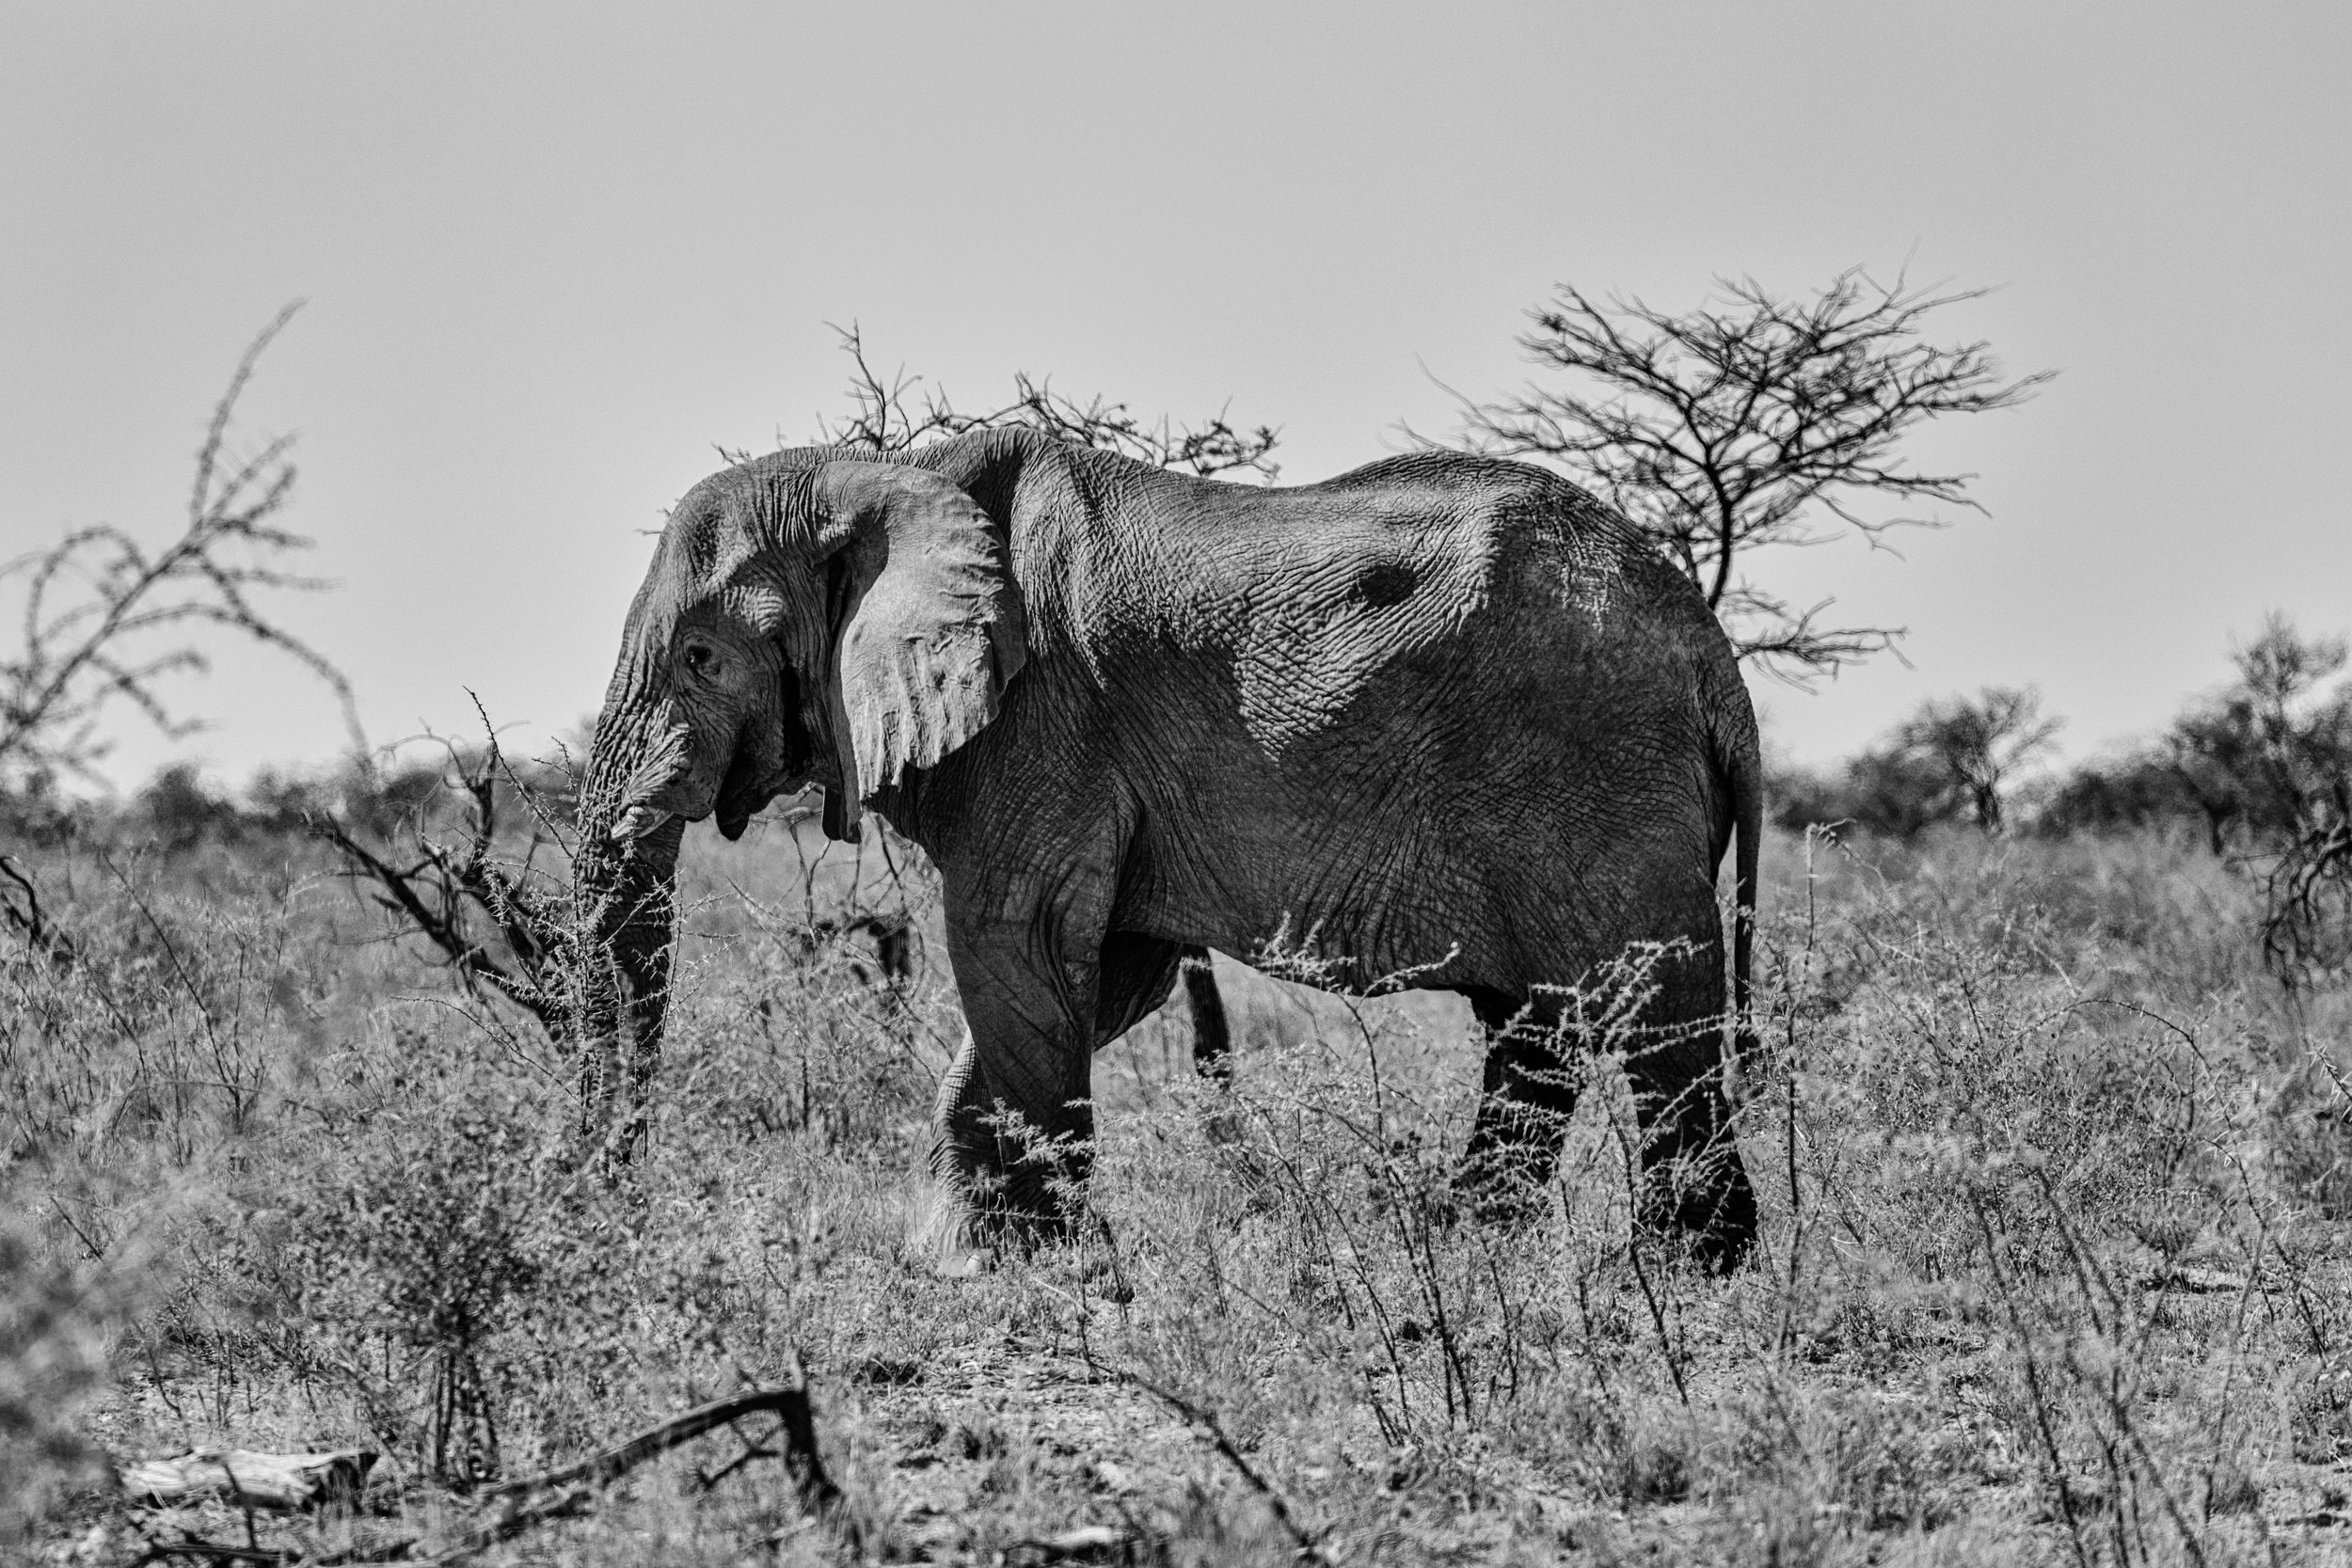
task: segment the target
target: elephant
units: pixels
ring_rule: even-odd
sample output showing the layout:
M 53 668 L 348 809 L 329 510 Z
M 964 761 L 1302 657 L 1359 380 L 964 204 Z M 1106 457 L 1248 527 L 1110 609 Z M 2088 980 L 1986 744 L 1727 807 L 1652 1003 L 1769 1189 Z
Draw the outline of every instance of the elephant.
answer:
M 675 916 L 668 899 L 684 825 L 711 816 L 730 840 L 779 793 L 821 785 L 827 832 L 849 837 L 868 810 L 928 851 L 941 877 L 948 957 L 968 1028 L 939 1091 L 932 1159 L 967 1239 L 1037 1233 L 1066 1222 L 1070 1188 L 1024 1157 L 1025 1137 L 1066 1139 L 1080 1180 L 1091 1136 L 1090 1058 L 1168 998 L 1189 955 L 1196 997 L 1206 948 L 1251 962 L 1281 933 L 1319 954 L 1323 984 L 1359 989 L 1388 978 L 1464 995 L 1486 1035 L 1482 1099 L 1456 1184 L 1484 1207 L 1550 1180 L 1575 1093 L 1551 1029 L 1573 988 L 1637 943 L 1661 944 L 1626 1066 L 1644 1138 L 1641 1225 L 1725 1269 L 1750 1251 L 1757 1219 L 1723 1081 L 1747 1015 L 1761 796 L 1757 724 L 1734 651 L 1700 593 L 1623 516 L 1555 472 L 1456 451 L 1420 451 L 1301 487 L 1245 486 L 1179 475 L 1026 429 L 994 429 L 901 452 L 805 447 L 735 465 L 699 483 L 674 507 L 628 615 L 586 768 L 574 899 L 594 952 L 585 1098 L 592 1115 L 625 1122 L 642 1102 L 660 1040 Z M 1736 836 L 1729 989 L 1717 874 Z

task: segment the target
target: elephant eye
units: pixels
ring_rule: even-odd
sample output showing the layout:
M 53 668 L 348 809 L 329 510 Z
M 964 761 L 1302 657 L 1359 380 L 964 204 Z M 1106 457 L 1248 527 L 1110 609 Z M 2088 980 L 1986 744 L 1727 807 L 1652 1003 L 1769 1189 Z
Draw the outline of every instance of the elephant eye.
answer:
M 716 651 L 709 645 L 698 642 L 689 642 L 684 649 L 682 657 L 685 667 L 689 673 L 700 677 L 708 676 L 716 662 Z

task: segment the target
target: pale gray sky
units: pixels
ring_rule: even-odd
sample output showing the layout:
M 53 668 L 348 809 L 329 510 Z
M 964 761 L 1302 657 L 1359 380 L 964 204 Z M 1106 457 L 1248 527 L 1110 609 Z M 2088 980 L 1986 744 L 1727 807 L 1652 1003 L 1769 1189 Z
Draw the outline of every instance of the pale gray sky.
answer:
M 1949 316 L 1950 332 L 1990 338 L 2010 368 L 2063 373 L 2026 409 L 1939 426 L 1915 446 L 1921 461 L 1973 468 L 1991 516 L 1901 539 L 1902 561 L 1851 542 L 1758 566 L 1792 594 L 1836 593 L 1841 616 L 1911 627 L 1905 650 L 1808 697 L 1759 684 L 1773 735 L 1800 757 L 1844 753 L 1928 695 L 1994 682 L 2040 682 L 2077 752 L 2161 723 L 2186 692 L 2220 679 L 2226 638 L 2280 607 L 2315 630 L 2352 627 L 2352 517 L 2336 487 L 2351 416 L 2352 10 L 2340 4 L 1414 6 L 404 4 L 0 4 L 0 545 L 8 555 L 102 519 L 161 538 L 177 517 L 204 415 L 246 340 L 290 298 L 310 304 L 262 367 L 243 428 L 300 433 L 297 525 L 340 590 L 280 609 L 353 677 L 375 737 L 470 725 L 468 686 L 528 744 L 563 730 L 596 705 L 662 508 L 715 465 L 713 444 L 764 448 L 842 404 L 829 321 L 863 323 L 869 345 L 975 404 L 1000 396 L 1017 368 L 1184 417 L 1217 407 L 1283 427 L 1286 479 L 1320 479 L 1390 451 L 1396 421 L 1450 429 L 1446 384 L 1485 393 L 1520 376 L 1511 339 L 1557 280 L 1682 308 L 1726 272 L 1801 291 L 1856 262 L 2001 291 Z M 325 691 L 284 663 L 234 656 L 184 698 L 217 725 L 183 748 L 235 779 L 257 763 L 326 756 L 341 733 Z M 120 771 L 135 778 L 171 754 L 124 713 Z

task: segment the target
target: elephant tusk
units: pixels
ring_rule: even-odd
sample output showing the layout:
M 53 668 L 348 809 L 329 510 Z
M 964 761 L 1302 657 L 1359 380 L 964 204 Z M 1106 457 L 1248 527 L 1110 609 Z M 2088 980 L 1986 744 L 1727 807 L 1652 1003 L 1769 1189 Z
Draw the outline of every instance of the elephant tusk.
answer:
M 612 829 L 611 836 L 615 842 L 630 842 L 646 837 L 665 825 L 674 814 L 641 804 L 628 809 Z

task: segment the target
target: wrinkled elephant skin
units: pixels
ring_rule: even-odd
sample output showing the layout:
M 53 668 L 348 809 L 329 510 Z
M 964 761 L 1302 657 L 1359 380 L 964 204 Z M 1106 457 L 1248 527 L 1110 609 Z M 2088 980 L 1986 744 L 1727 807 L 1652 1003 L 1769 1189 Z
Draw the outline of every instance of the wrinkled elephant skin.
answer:
M 998 430 L 890 458 L 820 448 L 777 453 L 707 479 L 676 507 L 630 615 L 590 767 L 605 794 L 597 878 L 631 863 L 638 894 L 671 874 L 677 822 L 715 815 L 730 836 L 775 793 L 821 783 L 835 833 L 871 808 L 929 850 L 943 878 L 949 953 L 970 1031 L 943 1087 L 934 1160 L 979 1227 L 1052 1220 L 1056 1197 L 1010 1128 L 1087 1137 L 1090 1056 L 1167 998 L 1185 953 L 1207 946 L 1248 960 L 1279 936 L 1309 941 L 1338 983 L 1361 986 L 1410 969 L 1416 985 L 1462 992 L 1490 1032 L 1486 1098 L 1463 1172 L 1477 1196 L 1507 1198 L 1550 1178 L 1570 1098 L 1549 1039 L 1561 995 L 1639 942 L 1674 944 L 1654 973 L 1628 1064 L 1646 1137 L 1645 1224 L 1685 1232 L 1718 1265 L 1746 1253 L 1756 1218 L 1720 1085 L 1725 997 L 1716 870 L 1738 832 L 1738 903 L 1751 900 L 1759 809 L 1756 727 L 1732 651 L 1697 592 L 1621 517 L 1561 478 L 1519 465 L 1438 451 L 1391 459 L 1314 486 L 1264 490 L 1185 478 L 1025 432 Z M 643 949 L 669 936 L 667 912 L 619 923 L 603 901 L 623 973 L 656 981 Z M 1749 922 L 1734 920 L 1734 1007 L 1745 1006 Z

